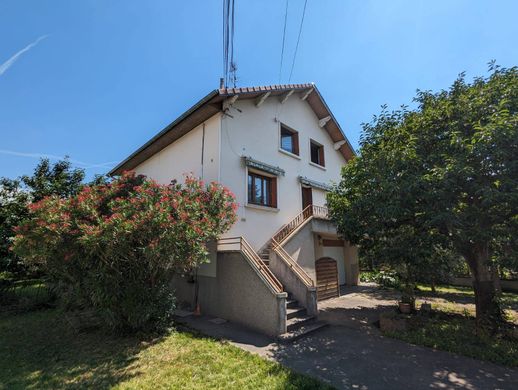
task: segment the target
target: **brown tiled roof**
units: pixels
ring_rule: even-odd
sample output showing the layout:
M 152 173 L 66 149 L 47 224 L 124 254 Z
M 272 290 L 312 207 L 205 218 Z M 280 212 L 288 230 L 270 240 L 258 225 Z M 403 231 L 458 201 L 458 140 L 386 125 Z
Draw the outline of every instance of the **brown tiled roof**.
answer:
M 225 88 L 213 90 L 188 110 L 110 171 L 110 175 L 120 174 L 124 171 L 131 170 L 211 117 L 218 112 L 223 111 L 223 101 L 231 96 L 239 95 L 239 99 L 252 99 L 270 91 L 270 96 L 276 96 L 281 95 L 292 90 L 303 93 L 313 89 L 311 93 L 307 96 L 306 100 L 319 119 L 331 117 L 324 127 L 334 142 L 345 140 L 345 144 L 340 147 L 340 151 L 347 161 L 355 155 L 354 150 L 345 136 L 341 128 L 314 83 L 305 83 L 303 84 L 289 84 L 231 88 Z

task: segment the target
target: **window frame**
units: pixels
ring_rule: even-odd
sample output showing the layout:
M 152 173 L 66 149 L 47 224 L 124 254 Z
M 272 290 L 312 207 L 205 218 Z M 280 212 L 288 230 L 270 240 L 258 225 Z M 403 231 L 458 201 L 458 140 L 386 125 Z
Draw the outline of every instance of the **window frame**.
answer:
M 268 175 L 262 172 L 257 171 L 248 169 L 246 178 L 247 198 L 247 205 L 249 205 L 275 209 L 277 208 L 277 177 Z M 256 199 L 255 184 L 256 180 L 261 180 L 262 184 L 260 185 L 264 187 L 264 183 L 268 183 L 266 191 L 266 198 L 264 203 L 263 203 Z M 252 178 L 252 181 L 250 185 L 250 178 Z
M 310 138 L 309 143 L 309 157 L 310 163 L 316 166 L 323 168 L 325 168 L 325 156 L 324 145 Z M 317 162 L 313 161 L 312 149 L 313 145 L 318 147 L 318 160 Z
M 300 158 L 299 132 L 281 122 L 280 121 L 279 130 L 279 150 L 290 155 Z M 291 134 L 292 150 L 288 150 L 284 148 L 282 143 L 283 135 L 283 130 L 284 130 Z

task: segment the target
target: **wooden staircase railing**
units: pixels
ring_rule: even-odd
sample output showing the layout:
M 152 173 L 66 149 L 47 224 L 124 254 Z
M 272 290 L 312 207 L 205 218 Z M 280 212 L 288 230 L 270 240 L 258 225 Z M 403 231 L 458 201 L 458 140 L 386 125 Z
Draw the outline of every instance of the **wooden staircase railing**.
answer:
M 280 229 L 273 235 L 272 240 L 278 243 L 282 243 L 291 233 L 303 224 L 312 217 L 324 219 L 328 219 L 328 208 L 321 206 L 309 205 L 300 213 L 288 223 Z
M 231 237 L 229 238 L 220 238 L 217 243 L 217 250 L 224 252 L 238 251 L 242 253 L 249 263 L 255 270 L 258 274 L 265 282 L 272 292 L 277 293 L 283 293 L 283 286 L 247 241 L 242 237 Z
M 291 270 L 304 284 L 307 287 L 314 287 L 314 283 L 313 280 L 301 266 L 285 251 L 283 247 L 279 244 L 272 238 L 272 249 L 280 258 Z

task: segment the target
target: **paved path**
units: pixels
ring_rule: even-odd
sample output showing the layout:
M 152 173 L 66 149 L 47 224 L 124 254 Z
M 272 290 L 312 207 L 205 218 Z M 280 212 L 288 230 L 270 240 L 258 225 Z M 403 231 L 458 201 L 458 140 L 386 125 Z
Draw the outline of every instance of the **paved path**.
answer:
M 472 390 L 507 389 L 518 390 L 518 370 L 512 369 L 441 351 L 411 345 L 401 341 L 384 337 L 371 324 L 377 317 L 378 308 L 394 304 L 393 297 L 381 291 L 378 297 L 376 291 L 366 286 L 344 292 L 344 296 L 320 304 L 321 310 L 320 318 L 328 321 L 331 325 L 291 344 L 279 345 L 269 338 L 231 323 L 215 324 L 203 317 L 199 318 L 190 317 L 182 318 L 188 325 L 210 336 L 227 339 L 239 347 L 277 361 L 299 372 L 314 376 L 341 389 L 385 390 L 398 389 L 467 389 Z

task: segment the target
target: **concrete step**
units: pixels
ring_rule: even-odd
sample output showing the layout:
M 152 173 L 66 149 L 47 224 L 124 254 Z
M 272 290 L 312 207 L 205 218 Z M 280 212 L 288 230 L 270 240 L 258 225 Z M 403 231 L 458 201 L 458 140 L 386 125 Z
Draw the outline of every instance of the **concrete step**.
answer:
M 281 343 L 288 343 L 298 339 L 318 330 L 328 325 L 324 322 L 318 321 L 314 321 L 300 326 L 293 331 L 289 331 L 282 335 L 278 336 L 278 341 Z
M 315 320 L 315 316 L 302 315 L 300 316 L 294 317 L 287 320 L 286 325 L 287 323 L 287 331 L 290 332 L 298 328 L 307 323 Z
M 287 298 L 286 303 L 288 309 L 293 308 L 299 307 L 299 304 L 297 300 Z
M 304 316 L 306 313 L 306 309 L 302 307 L 298 306 L 297 307 L 289 308 L 287 308 L 287 319 L 291 319 L 295 317 L 297 317 Z

